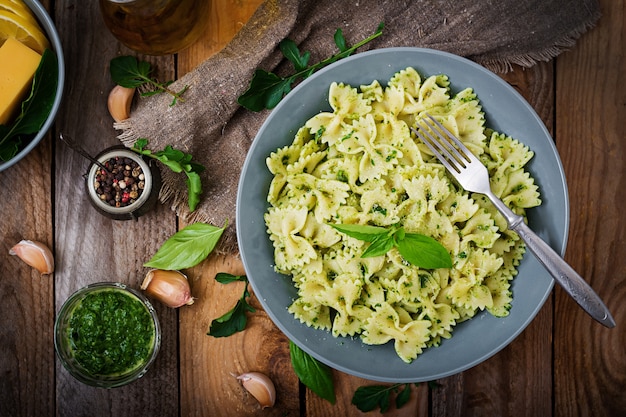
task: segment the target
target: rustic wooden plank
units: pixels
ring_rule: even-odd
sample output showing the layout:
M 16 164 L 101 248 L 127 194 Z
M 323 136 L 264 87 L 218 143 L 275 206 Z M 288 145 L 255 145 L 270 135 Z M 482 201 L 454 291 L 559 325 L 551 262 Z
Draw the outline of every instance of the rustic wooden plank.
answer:
M 487 415 L 510 416 L 549 416 L 552 412 L 551 395 L 552 391 L 551 368 L 552 300 L 550 297 L 535 319 L 520 336 L 498 354 L 481 364 L 463 373 L 438 381 L 439 386 L 431 391 L 433 416 L 482 416 Z M 542 63 L 530 69 L 515 68 L 513 72 L 504 75 L 503 78 L 519 91 L 533 107 L 550 131 L 552 131 L 554 98 L 553 77 L 553 63 Z
M 159 206 L 154 211 L 135 222 L 113 221 L 98 214 L 90 205 L 84 192 L 82 175 L 86 172 L 89 162 L 57 141 L 55 180 L 55 238 L 58 265 L 55 290 L 57 310 L 72 292 L 90 283 L 101 281 L 121 281 L 137 289 L 146 271 L 142 265 L 176 229 L 175 215 L 167 208 Z M 113 84 L 108 73 L 108 62 L 117 55 L 133 53 L 116 42 L 104 25 L 96 2 L 57 1 L 56 6 L 56 19 L 65 51 L 68 85 L 62 109 L 57 120 L 58 129 L 81 143 L 88 152 L 95 154 L 107 147 L 119 144 L 106 108 L 106 97 Z M 125 387 L 109 390 L 93 388 L 79 383 L 57 363 L 57 411 L 59 415 L 92 415 L 96 409 L 118 416 L 152 415 L 178 416 L 177 312 L 155 303 L 162 330 L 162 341 L 160 353 L 152 369 L 140 380 Z M 158 69 L 157 77 L 165 79 L 173 79 L 174 62 L 171 57 L 149 59 Z
M 626 317 L 626 306 L 623 302 L 626 292 L 626 230 L 623 223 L 623 214 L 626 201 L 623 185 L 626 180 L 626 147 L 624 122 L 626 118 L 626 89 L 623 82 L 626 66 L 624 57 L 625 19 L 625 1 L 601 0 L 601 7 L 603 14 L 596 27 L 578 41 L 576 48 L 557 59 L 557 144 L 562 157 L 568 182 L 571 208 L 571 219 L 569 243 L 566 258 L 592 286 L 607 304 L 617 323 L 617 328 L 608 329 L 593 321 L 561 290 L 557 290 L 555 333 L 555 414 L 559 416 L 609 416 L 626 415 L 626 397 L 623 390 L 626 385 L 626 333 L 623 328 Z
M 245 275 L 240 261 L 231 256 L 212 254 L 208 260 L 188 271 L 193 295 L 196 299 L 194 304 L 180 309 L 181 415 L 211 416 L 248 415 L 298 415 L 300 410 L 298 380 L 291 366 L 288 348 L 288 339 L 276 328 L 254 296 L 248 300 L 257 311 L 250 314 L 245 331 L 223 338 L 216 338 L 207 335 L 212 320 L 229 311 L 243 294 L 244 283 L 220 284 L 214 278 L 219 271 L 237 275 Z M 262 410 L 254 398 L 243 389 L 236 376 L 247 372 L 260 372 L 270 377 L 275 385 L 277 394 L 275 408 Z
M 54 302 L 54 274 L 42 276 L 16 257 L 9 255 L 10 248 L 22 239 L 39 241 L 54 249 L 52 221 L 52 172 L 50 168 L 52 159 L 53 128 L 38 146 L 19 162 L 0 174 L 0 214 L 0 267 L 3 271 L 0 280 L 0 378 L 0 416 L 11 416 L 54 415 L 54 367 L 55 355 L 53 345 Z M 42 0 L 42 4 L 50 11 L 50 1 Z
M 40 241 L 53 249 L 52 208 L 50 202 L 52 198 L 50 163 L 52 155 L 50 133 L 36 148 L 17 164 L 0 173 L 0 187 L 2 198 L 0 205 L 0 266 L 2 270 L 0 284 L 0 415 L 13 416 L 52 415 L 54 411 L 54 354 L 53 341 L 54 301 L 54 274 L 43 276 L 16 257 L 9 255 L 10 248 L 23 239 Z

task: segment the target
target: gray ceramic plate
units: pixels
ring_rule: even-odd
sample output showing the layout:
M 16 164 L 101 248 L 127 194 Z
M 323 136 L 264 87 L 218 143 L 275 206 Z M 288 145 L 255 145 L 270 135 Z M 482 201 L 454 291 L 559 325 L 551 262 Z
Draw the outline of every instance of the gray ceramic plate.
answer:
M 318 360 L 338 370 L 364 378 L 384 382 L 414 382 L 434 380 L 463 371 L 482 362 L 505 347 L 531 322 L 551 292 L 554 281 L 529 252 L 525 255 L 513 284 L 514 298 L 510 316 L 498 319 L 484 312 L 469 321 L 456 326 L 451 339 L 444 340 L 440 347 L 428 349 L 409 365 L 396 356 L 392 343 L 380 346 L 369 346 L 361 343 L 360 338 L 334 338 L 329 332 L 310 328 L 296 320 L 286 309 L 297 295 L 289 277 L 275 273 L 273 269 L 273 248 L 266 232 L 263 216 L 268 206 L 266 198 L 272 176 L 265 165 L 265 159 L 273 151 L 292 142 L 295 132 L 309 118 L 321 111 L 331 111 L 327 98 L 328 87 L 334 81 L 347 83 L 356 86 L 369 83 L 375 79 L 384 83 L 397 71 L 412 65 L 423 77 L 441 73 L 449 76 L 453 93 L 469 86 L 475 90 L 486 114 L 487 126 L 510 135 L 529 146 L 536 153 L 528 168 L 540 187 L 543 205 L 528 212 L 530 226 L 558 252 L 564 253 L 569 222 L 569 209 L 566 183 L 561 163 L 553 141 L 539 118 L 528 103 L 501 78 L 469 60 L 439 51 L 414 48 L 389 48 L 362 53 L 340 61 L 315 74 L 295 88 L 271 113 L 255 138 L 244 165 L 238 191 L 236 220 L 239 245 L 243 262 L 254 292 L 273 321 L 293 342 Z

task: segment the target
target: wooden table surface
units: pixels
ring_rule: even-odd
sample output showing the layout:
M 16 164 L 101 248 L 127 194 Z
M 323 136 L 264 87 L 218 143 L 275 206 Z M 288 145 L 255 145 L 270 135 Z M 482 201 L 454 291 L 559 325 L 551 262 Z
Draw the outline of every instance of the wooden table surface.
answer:
M 76 290 L 95 281 L 122 281 L 138 287 L 147 269 L 142 266 L 168 237 L 184 226 L 168 207 L 161 206 L 136 222 L 114 222 L 100 215 L 87 203 L 82 177 L 89 163 L 56 139 L 60 131 L 79 139 L 92 154 L 118 141 L 106 108 L 106 97 L 113 84 L 107 72 L 110 58 L 132 52 L 117 43 L 104 26 L 96 1 L 46 0 L 61 36 L 67 65 L 66 94 L 55 125 L 46 139 L 23 160 L 0 175 L 0 416 L 236 416 L 255 415 L 324 417 L 361 415 L 350 401 L 356 388 L 375 383 L 334 371 L 337 404 L 331 405 L 301 386 L 291 367 L 287 339 L 261 310 L 250 316 L 247 331 L 220 340 L 205 335 L 211 321 L 229 309 L 241 294 L 242 286 L 215 284 L 215 272 L 245 273 L 239 259 L 215 255 L 188 272 L 196 304 L 176 310 L 156 305 L 163 330 L 162 348 L 152 369 L 140 381 L 111 391 L 85 386 L 73 379 L 54 356 L 53 326 L 56 313 L 65 299 Z M 554 136 L 567 176 L 571 209 L 567 260 L 582 274 L 606 302 L 618 325 L 609 330 L 591 319 L 558 287 L 535 319 L 517 339 L 493 357 L 463 373 L 413 388 L 410 402 L 400 410 L 390 409 L 385 416 L 626 416 L 626 252 L 624 224 L 626 157 L 626 112 L 625 1 L 601 0 L 603 15 L 596 27 L 583 35 L 572 49 L 554 60 L 526 70 L 518 68 L 504 77 L 527 98 Z M 246 21 L 260 1 L 213 0 L 213 20 L 204 39 L 176 56 L 149 57 L 162 80 L 177 78 L 220 49 Z M 56 273 L 42 277 L 7 252 L 21 238 L 46 242 L 55 252 Z M 261 410 L 232 375 L 248 371 L 261 371 L 272 377 L 278 389 L 275 408 Z

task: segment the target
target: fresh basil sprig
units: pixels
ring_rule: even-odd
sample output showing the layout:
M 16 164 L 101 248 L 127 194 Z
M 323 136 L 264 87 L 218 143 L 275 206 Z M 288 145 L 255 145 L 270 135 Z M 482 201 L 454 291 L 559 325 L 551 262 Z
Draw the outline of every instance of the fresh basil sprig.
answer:
M 279 45 L 281 52 L 294 66 L 296 73 L 289 76 L 282 77 L 274 73 L 260 69 L 256 70 L 248 88 L 238 99 L 238 103 L 249 110 L 257 112 L 266 109 L 273 109 L 291 89 L 293 84 L 300 79 L 306 78 L 316 71 L 338 60 L 349 56 L 362 46 L 380 36 L 384 27 L 384 23 L 380 23 L 374 34 L 351 47 L 348 46 L 341 30 L 337 29 L 334 35 L 334 41 L 340 52 L 313 65 L 309 66 L 310 52 L 301 53 L 295 42 L 289 39 L 284 39 Z
M 150 63 L 143 61 L 139 61 L 135 56 L 120 56 L 110 60 L 110 74 L 113 81 L 120 86 L 128 88 L 135 88 L 146 84 L 155 89 L 141 93 L 142 96 L 149 96 L 161 93 L 167 93 L 174 97 L 169 106 L 173 106 L 178 102 L 184 102 L 182 96 L 190 86 L 184 86 L 182 90 L 176 92 L 168 88 L 174 81 L 169 81 L 162 83 L 150 76 L 152 69 Z
M 308 354 L 291 341 L 289 341 L 290 356 L 293 368 L 300 381 L 317 395 L 335 405 L 336 400 L 331 369 Z
M 144 266 L 158 269 L 169 270 L 180 270 L 193 267 L 205 259 L 214 249 L 227 225 L 221 228 L 204 223 L 194 223 L 187 226 L 167 239 L 150 260 L 144 264 Z
M 198 175 L 205 170 L 205 167 L 192 161 L 193 156 L 176 149 L 169 145 L 162 151 L 153 152 L 144 148 L 148 145 L 148 140 L 144 138 L 139 138 L 133 145 L 132 150 L 140 154 L 156 159 L 171 169 L 175 173 L 185 172 L 187 177 L 186 182 L 188 190 L 188 205 L 191 212 L 193 212 L 199 202 L 202 191 L 201 177 Z
M 397 383 L 392 385 L 372 385 L 359 387 L 355 392 L 352 399 L 352 404 L 356 406 L 361 412 L 368 412 L 380 407 L 380 413 L 385 413 L 389 408 L 391 400 L 391 394 L 396 392 L 395 401 L 396 410 L 402 407 L 409 401 L 411 393 L 411 384 L 407 383 Z M 398 394 L 398 391 L 403 385 L 404 387 Z M 415 385 L 418 386 L 417 382 Z
M 248 288 L 248 281 L 246 276 L 237 276 L 225 273 L 217 273 L 214 279 L 223 284 L 227 284 L 232 282 L 241 281 L 245 282 L 243 294 L 232 309 L 220 317 L 212 321 L 207 335 L 215 337 L 226 337 L 245 329 L 247 322 L 247 317 L 246 312 L 252 313 L 256 311 L 246 300 L 250 295 Z
M 404 259 L 415 266 L 426 269 L 451 268 L 452 264 L 450 255 L 447 251 L 437 240 L 425 235 L 414 233 L 406 233 L 403 227 L 395 225 L 388 228 L 376 226 L 351 224 L 328 224 L 337 230 L 351 237 L 371 243 L 362 254 L 361 258 L 381 256 L 388 252 L 391 248 L 396 247 Z
M 51 49 L 46 49 L 43 53 L 41 60 L 34 76 L 29 97 L 21 103 L 21 112 L 11 124 L 0 125 L 0 161 L 8 161 L 16 155 L 22 145 L 26 144 L 33 134 L 39 131 L 47 119 L 53 105 L 58 83 L 58 62 L 56 54 Z

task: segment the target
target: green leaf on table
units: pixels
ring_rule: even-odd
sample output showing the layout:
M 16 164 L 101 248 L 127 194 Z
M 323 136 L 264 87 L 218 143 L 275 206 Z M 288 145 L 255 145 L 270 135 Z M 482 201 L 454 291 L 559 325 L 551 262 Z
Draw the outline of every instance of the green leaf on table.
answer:
M 214 337 L 227 337 L 233 334 L 244 330 L 247 323 L 247 318 L 246 311 L 253 312 L 256 310 L 240 298 L 234 308 L 222 316 L 212 321 L 209 331 L 207 334 Z
M 392 385 L 373 385 L 360 387 L 356 390 L 351 402 L 362 412 L 368 412 L 380 407 L 380 413 L 385 413 L 389 408 L 391 401 L 391 393 L 397 393 L 399 388 L 404 385 L 404 389 L 396 397 L 396 408 L 398 409 L 405 405 L 410 398 L 411 391 L 410 384 L 397 383 Z
M 336 400 L 331 369 L 308 354 L 291 341 L 289 341 L 290 354 L 292 365 L 296 374 L 301 382 L 317 395 L 335 405 Z
M 245 282 L 244 290 L 241 297 L 233 308 L 223 315 L 212 321 L 207 335 L 215 337 L 227 337 L 233 334 L 244 330 L 247 323 L 247 312 L 253 312 L 257 311 L 246 301 L 250 295 L 248 288 L 248 281 L 246 276 L 237 276 L 225 273 L 219 273 L 214 277 L 219 283 L 226 284 L 239 281 Z
M 411 388 L 410 384 L 407 383 L 402 391 L 398 394 L 397 395 L 395 400 L 396 408 L 397 409 L 399 409 L 403 407 L 410 400 L 411 392 Z
M 234 282 L 247 282 L 247 278 L 246 276 L 242 276 L 234 275 L 227 273 L 221 272 L 216 274 L 215 279 L 217 281 L 223 284 L 226 284 Z
M 32 136 L 40 130 L 50 114 L 54 101 L 58 84 L 58 63 L 56 54 L 51 49 L 45 49 L 38 67 L 34 75 L 29 97 L 22 102 L 20 115 L 10 124 L 0 126 L 0 160 L 9 161 Z
M 214 249 L 227 225 L 221 228 L 204 223 L 194 223 L 184 228 L 173 235 L 163 243 L 156 253 L 144 266 L 158 269 L 169 270 L 180 270 L 193 267 L 205 259 Z

